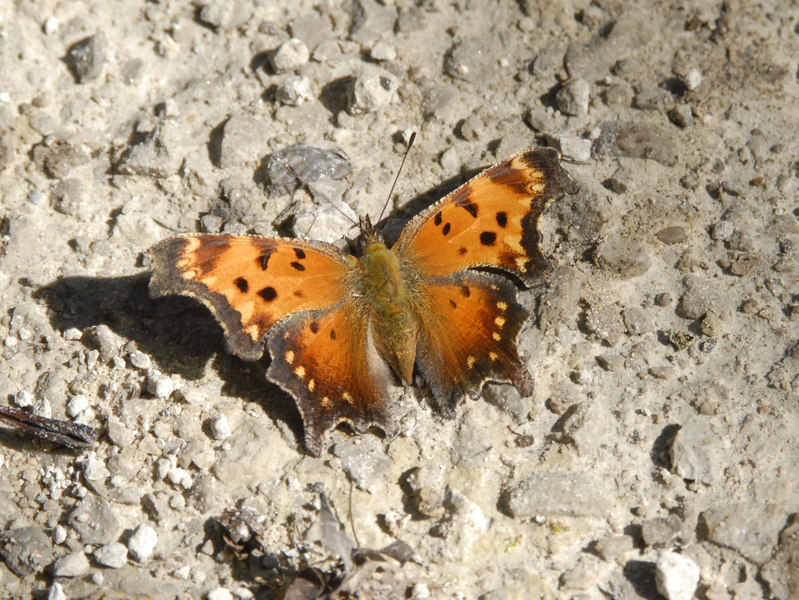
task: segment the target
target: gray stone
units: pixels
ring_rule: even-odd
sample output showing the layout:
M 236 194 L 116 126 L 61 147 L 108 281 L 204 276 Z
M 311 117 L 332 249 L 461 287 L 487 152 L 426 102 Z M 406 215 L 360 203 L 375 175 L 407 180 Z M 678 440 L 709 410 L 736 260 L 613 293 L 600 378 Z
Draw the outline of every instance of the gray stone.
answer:
M 664 546 L 669 544 L 680 535 L 682 527 L 682 521 L 675 515 L 669 515 L 669 517 L 649 519 L 643 522 L 641 526 L 641 531 L 643 539 L 647 546 Z
M 700 519 L 705 525 L 708 539 L 717 545 L 733 549 L 757 565 L 762 565 L 771 559 L 777 545 L 781 531 L 786 525 L 788 513 L 784 507 L 773 504 L 766 505 L 736 504 L 711 509 L 701 513 Z
M 75 217 L 81 216 L 81 209 L 84 204 L 85 188 L 85 184 L 82 180 L 74 178 L 68 178 L 61 181 L 54 187 L 51 193 L 51 202 L 54 209 L 63 214 Z
M 583 115 L 587 113 L 590 97 L 590 86 L 587 81 L 580 79 L 576 79 L 561 89 L 556 94 L 556 102 L 560 111 L 565 114 L 573 116 Z
M 351 39 L 361 45 L 385 36 L 385 32 L 394 31 L 396 27 L 397 17 L 397 8 L 393 5 L 372 0 L 357 0 L 353 3 L 352 14 L 352 20 L 349 33 Z
M 529 519 L 539 516 L 550 518 L 565 516 L 606 518 L 612 509 L 609 491 L 605 489 L 605 483 L 597 477 L 587 474 L 546 471 L 533 474 L 509 491 L 507 505 L 512 517 L 519 519 Z
M 694 597 L 700 577 L 700 570 L 696 563 L 689 558 L 672 552 L 665 552 L 657 559 L 655 577 L 657 590 L 668 600 L 690 600 Z
M 626 330 L 621 314 L 620 309 L 616 304 L 598 304 L 590 303 L 585 313 L 585 326 L 593 335 L 597 339 L 603 341 L 612 347 L 621 340 Z
M 94 551 L 93 555 L 96 561 L 102 565 L 117 569 L 124 567 L 127 563 L 127 557 L 128 551 L 124 544 L 117 542 L 113 542 L 102 546 Z
M 261 419 L 248 419 L 236 430 L 235 435 L 228 440 L 229 448 L 219 454 L 213 468 L 213 472 L 220 481 L 227 486 L 242 485 L 256 485 L 293 459 L 293 455 L 278 430 Z
M 724 293 L 718 284 L 697 275 L 688 275 L 682 280 L 686 290 L 681 299 L 681 309 L 684 316 L 689 319 L 701 319 L 707 312 L 712 311 L 718 314 L 726 313 L 729 300 L 729 294 Z
M 375 436 L 364 436 L 356 438 L 351 438 L 341 443 L 337 443 L 332 452 L 341 459 L 343 469 L 359 489 L 372 493 L 376 491 L 381 480 L 391 469 L 392 463 L 386 455 L 382 445 Z
M 639 335 L 650 332 L 654 330 L 654 325 L 643 308 L 639 307 L 631 307 L 623 311 L 623 320 L 628 334 L 633 335 Z
M 558 149 L 562 156 L 562 159 L 568 162 L 586 163 L 590 161 L 591 157 L 591 140 L 582 138 L 570 134 L 559 133 L 546 136 L 550 145 Z
M 87 574 L 90 568 L 89 562 L 85 554 L 81 551 L 77 551 L 66 555 L 55 561 L 53 572 L 54 577 L 79 577 Z
M 31 526 L 14 529 L 0 533 L 0 553 L 3 557 L 9 569 L 21 577 L 42 573 L 46 567 L 52 563 L 54 557 L 51 539 L 37 526 Z
M 357 115 L 376 112 L 389 104 L 396 93 L 398 86 L 398 78 L 385 69 L 373 66 L 364 68 L 352 82 L 347 91 L 347 110 L 352 115 Z
M 95 80 L 101 75 L 105 61 L 108 42 L 105 33 L 101 31 L 91 37 L 83 40 L 73 45 L 68 52 L 66 58 L 66 62 L 70 67 L 77 82 L 82 84 Z
M 311 99 L 312 93 L 311 81 L 308 77 L 302 76 L 293 76 L 288 78 L 279 85 L 275 93 L 276 100 L 284 104 L 292 106 L 300 106 L 307 100 Z
M 797 577 L 797 565 L 799 565 L 799 520 L 782 531 L 780 538 L 780 544 L 772 560 L 765 564 L 760 571 L 761 577 L 768 583 L 772 596 L 778 600 L 794 600 L 799 597 L 799 577 Z
M 646 247 L 641 241 L 622 234 L 616 233 L 604 240 L 596 249 L 593 257 L 596 264 L 600 267 L 624 279 L 628 279 L 645 274 L 651 266 L 651 259 Z
M 188 132 L 185 124 L 177 122 L 171 119 L 164 119 L 150 132 L 145 134 L 140 142 L 130 146 L 121 158 L 117 168 L 122 175 L 136 175 L 163 178 L 177 173 L 189 151 L 195 149 L 195 144 Z
M 60 583 L 54 582 L 50 589 L 48 593 L 47 600 L 68 600 L 68 599 Z
M 150 558 L 154 552 L 156 545 L 158 542 L 158 537 L 154 529 L 144 524 L 140 524 L 136 529 L 128 541 L 127 546 L 132 557 L 139 562 L 143 562 Z
M 674 166 L 678 159 L 678 147 L 672 132 L 660 125 L 651 123 L 631 123 L 607 122 L 600 126 L 601 133 L 594 146 L 597 157 L 612 156 L 654 160 L 666 166 Z
M 87 329 L 84 333 L 83 340 L 88 347 L 99 350 L 99 359 L 103 364 L 120 355 L 120 349 L 123 344 L 123 340 L 106 325 L 102 324 Z
M 288 147 L 269 156 L 265 163 L 267 190 L 270 194 L 288 194 L 302 186 L 303 182 L 313 182 L 323 178 L 338 180 L 347 177 L 352 171 L 352 167 L 348 160 L 338 151 L 328 150 L 313 147 L 306 144 L 300 143 Z M 294 172 L 286 168 L 288 164 Z M 302 180 L 298 181 L 297 174 Z
M 83 149 L 76 139 L 58 137 L 54 136 L 47 139 L 33 147 L 33 159 L 38 169 L 54 179 L 65 179 L 73 169 L 88 162 L 91 158 Z
M 92 495 L 85 497 L 70 514 L 68 518 L 69 524 L 79 533 L 84 544 L 105 544 L 115 540 L 119 532 L 120 524 L 111 506 L 104 500 Z
M 686 104 L 680 104 L 671 109 L 668 114 L 671 121 L 678 126 L 685 129 L 692 127 L 695 122 L 691 106 Z
M 662 229 L 654 235 L 662 242 L 669 245 L 684 242 L 687 238 L 687 234 L 684 228 L 680 226 L 673 226 Z
M 497 73 L 496 55 L 492 50 L 492 45 L 483 39 L 468 37 L 457 43 L 450 49 L 445 62 L 445 69 L 448 75 L 481 86 L 489 85 Z
M 709 485 L 717 481 L 721 457 L 721 448 L 719 440 L 705 420 L 698 417 L 691 417 L 682 427 L 676 435 L 670 450 L 672 469 L 674 473 L 682 478 L 703 483 Z
M 219 164 L 222 168 L 242 165 L 249 162 L 260 160 L 267 151 L 271 132 L 266 123 L 249 115 L 234 115 L 223 126 L 219 152 Z

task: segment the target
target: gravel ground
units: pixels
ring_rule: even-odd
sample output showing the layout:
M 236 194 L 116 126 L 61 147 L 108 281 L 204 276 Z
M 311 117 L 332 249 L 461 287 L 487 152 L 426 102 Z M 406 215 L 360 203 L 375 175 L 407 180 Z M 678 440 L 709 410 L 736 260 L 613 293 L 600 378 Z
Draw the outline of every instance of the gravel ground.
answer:
M 0 595 L 4 598 L 317 598 L 459 598 L 700 599 L 799 598 L 799 461 L 798 122 L 799 6 L 789 2 L 480 1 L 186 1 L 73 2 L 0 0 L 0 177 L 1 403 L 99 428 L 103 435 L 91 450 L 68 450 L 0 427 Z M 340 240 L 354 231 L 341 213 L 376 216 L 391 185 L 411 130 L 420 134 L 397 186 L 392 228 L 481 169 L 529 146 L 555 145 L 581 191 L 556 203 L 544 219 L 545 249 L 555 268 L 545 285 L 519 295 L 535 316 L 519 341 L 537 385 L 531 399 L 506 386 L 487 386 L 482 399 L 460 406 L 454 421 L 443 418 L 422 387 L 397 394 L 398 437 L 334 430 L 318 459 L 304 451 L 301 419 L 292 399 L 264 379 L 265 361 L 246 363 L 225 354 L 221 330 L 206 309 L 185 298 L 148 299 L 146 248 L 178 231 L 226 231 Z M 269 167 L 291 162 L 309 184 L 298 189 Z

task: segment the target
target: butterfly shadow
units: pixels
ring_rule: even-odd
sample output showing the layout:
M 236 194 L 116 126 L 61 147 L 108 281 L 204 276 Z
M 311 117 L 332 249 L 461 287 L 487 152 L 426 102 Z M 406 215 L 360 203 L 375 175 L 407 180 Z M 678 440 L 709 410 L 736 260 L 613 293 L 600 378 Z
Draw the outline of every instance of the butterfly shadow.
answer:
M 115 278 L 66 277 L 38 290 L 35 295 L 46 303 L 51 310 L 50 324 L 59 332 L 74 328 L 85 332 L 89 328 L 104 325 L 127 342 L 120 350 L 123 356 L 134 346 L 150 357 L 157 368 L 166 373 L 176 374 L 188 381 L 203 379 L 210 360 L 224 384 L 221 391 L 248 401 L 260 403 L 272 421 L 282 421 L 294 432 L 296 439 L 301 440 L 303 428 L 300 415 L 291 397 L 265 379 L 268 357 L 250 364 L 226 353 L 222 329 L 206 308 L 189 298 L 174 296 L 153 300 L 148 294 L 149 273 Z

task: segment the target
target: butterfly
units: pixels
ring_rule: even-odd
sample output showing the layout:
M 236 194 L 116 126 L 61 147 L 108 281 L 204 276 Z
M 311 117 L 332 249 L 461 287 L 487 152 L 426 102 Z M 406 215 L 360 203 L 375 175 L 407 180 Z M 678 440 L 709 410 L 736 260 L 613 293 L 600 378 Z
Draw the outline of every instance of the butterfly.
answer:
M 223 328 L 228 352 L 248 361 L 259 360 L 267 349 L 271 358 L 265 377 L 294 397 L 303 419 L 306 449 L 319 457 L 326 432 L 345 421 L 360 433 L 375 425 L 391 436 L 398 430 L 389 401 L 389 384 L 397 378 L 407 387 L 418 374 L 426 383 L 444 417 L 454 418 L 456 406 L 467 397 L 478 398 L 486 381 L 513 384 L 524 398 L 533 394 L 533 380 L 517 351 L 517 338 L 530 315 L 517 300 L 517 287 L 502 272 L 530 286 L 540 283 L 550 267 L 541 250 L 539 220 L 553 200 L 576 192 L 576 187 L 560 163 L 558 151 L 546 147 L 523 151 L 475 177 L 409 221 L 391 249 L 367 216 L 361 219 L 356 256 L 323 242 L 224 234 L 184 234 L 161 241 L 148 251 L 153 264 L 149 291 L 152 298 L 173 294 L 194 297 L 209 308 Z

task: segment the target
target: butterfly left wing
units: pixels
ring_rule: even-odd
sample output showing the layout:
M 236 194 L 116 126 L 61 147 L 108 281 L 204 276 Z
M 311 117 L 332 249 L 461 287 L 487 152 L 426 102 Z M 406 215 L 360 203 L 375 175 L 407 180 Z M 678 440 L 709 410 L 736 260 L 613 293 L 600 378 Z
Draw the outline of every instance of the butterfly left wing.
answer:
M 411 220 L 405 228 L 393 249 L 401 259 L 412 264 L 427 276 L 445 276 L 465 269 L 479 267 L 495 267 L 512 273 L 528 285 L 537 284 L 550 267 L 540 248 L 539 220 L 549 204 L 560 196 L 575 193 L 576 186 L 560 164 L 558 151 L 550 148 L 536 148 L 519 153 L 480 174 Z
M 148 250 L 154 264 L 149 293 L 154 297 L 177 294 L 196 298 L 208 307 L 223 327 L 226 343 L 230 352 L 246 360 L 256 360 L 262 356 L 268 329 L 281 319 L 296 312 L 316 309 L 336 304 L 347 294 L 353 274 L 353 266 L 349 258 L 331 245 L 284 239 L 222 234 L 218 235 L 181 235 L 164 240 Z

